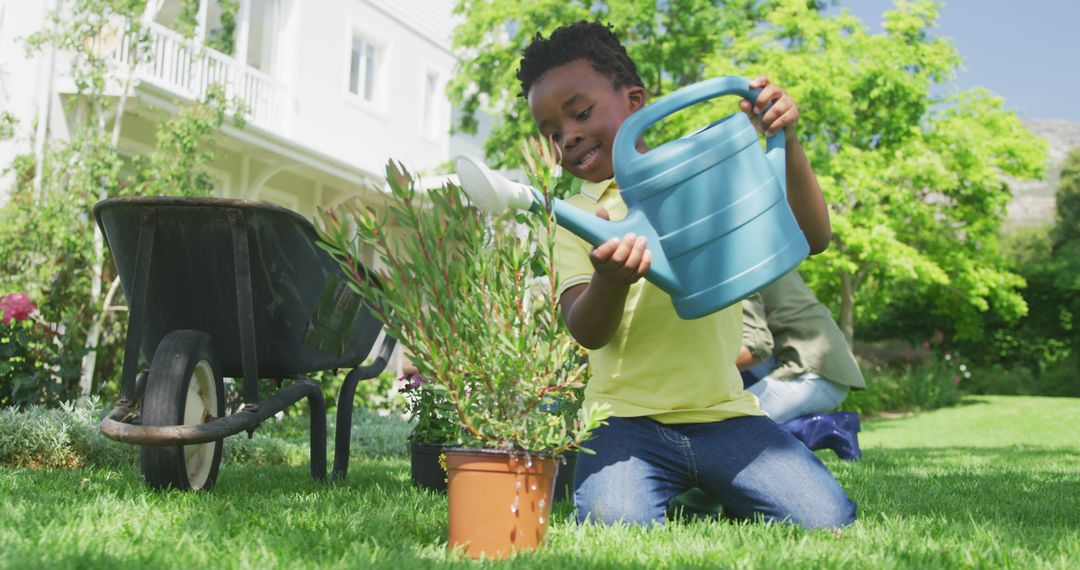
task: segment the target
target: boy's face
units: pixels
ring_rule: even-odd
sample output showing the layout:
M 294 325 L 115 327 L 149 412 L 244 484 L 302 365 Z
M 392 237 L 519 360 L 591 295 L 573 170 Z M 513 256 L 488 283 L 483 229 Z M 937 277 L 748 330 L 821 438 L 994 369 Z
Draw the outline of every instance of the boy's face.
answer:
M 594 183 L 613 177 L 612 148 L 617 130 L 625 119 L 644 104 L 645 94 L 641 87 L 631 85 L 616 89 L 611 78 L 596 71 L 588 61 L 581 59 L 550 69 L 533 84 L 528 95 L 528 103 L 534 119 L 544 137 L 553 140 L 562 152 L 562 167 L 577 177 Z

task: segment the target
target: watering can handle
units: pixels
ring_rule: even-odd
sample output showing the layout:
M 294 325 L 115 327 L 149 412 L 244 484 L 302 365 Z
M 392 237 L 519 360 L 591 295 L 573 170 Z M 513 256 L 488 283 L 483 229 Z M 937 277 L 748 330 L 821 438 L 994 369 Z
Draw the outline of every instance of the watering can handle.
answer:
M 706 100 L 726 95 L 737 95 L 754 103 L 762 90 L 749 88 L 750 80 L 742 77 L 734 76 L 725 76 L 704 81 L 682 88 L 643 107 L 628 117 L 622 124 L 617 132 L 613 147 L 613 156 L 614 164 L 627 164 L 639 154 L 636 148 L 636 142 L 648 128 L 664 118 L 682 109 Z M 767 138 L 766 155 L 774 173 L 786 189 L 785 162 L 785 140 L 782 130 Z

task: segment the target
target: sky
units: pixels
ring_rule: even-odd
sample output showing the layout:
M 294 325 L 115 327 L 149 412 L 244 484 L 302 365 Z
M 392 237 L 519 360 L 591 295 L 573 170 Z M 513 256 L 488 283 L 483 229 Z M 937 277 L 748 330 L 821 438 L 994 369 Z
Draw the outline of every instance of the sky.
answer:
M 950 38 L 964 60 L 954 85 L 961 89 L 981 86 L 1004 98 L 1007 106 L 1024 119 L 1064 119 L 1080 123 L 1080 0 L 944 0 L 935 34 Z M 894 6 L 893 0 L 839 0 L 838 7 L 849 9 L 875 32 L 881 32 L 881 14 Z

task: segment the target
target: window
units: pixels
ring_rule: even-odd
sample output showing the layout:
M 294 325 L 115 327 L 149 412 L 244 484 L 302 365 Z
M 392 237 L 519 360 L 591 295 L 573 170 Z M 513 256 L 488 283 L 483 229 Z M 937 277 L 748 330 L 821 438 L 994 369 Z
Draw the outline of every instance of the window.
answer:
M 439 89 L 440 84 L 438 74 L 429 70 L 425 75 L 423 87 L 422 116 L 421 130 L 422 134 L 435 138 L 439 137 L 440 133 L 440 116 L 439 112 L 441 100 Z
M 268 73 L 273 73 L 275 32 L 277 24 L 277 3 L 273 0 L 251 0 L 248 6 L 248 29 L 246 61 L 248 65 Z
M 353 34 L 350 56 L 349 79 L 348 89 L 350 93 L 354 94 L 369 102 L 376 103 L 378 96 L 378 85 L 382 54 L 381 48 L 360 35 Z

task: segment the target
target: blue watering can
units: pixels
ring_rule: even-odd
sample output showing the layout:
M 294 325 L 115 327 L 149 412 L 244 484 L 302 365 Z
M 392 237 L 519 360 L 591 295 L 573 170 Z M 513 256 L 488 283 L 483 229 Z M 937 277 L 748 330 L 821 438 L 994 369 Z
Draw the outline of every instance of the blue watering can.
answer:
M 680 89 L 640 109 L 625 120 L 616 135 L 613 150 L 614 175 L 629 213 L 620 221 L 608 221 L 555 198 L 551 205 L 558 223 L 594 246 L 630 232 L 646 237 L 653 261 L 645 278 L 670 295 L 677 313 L 683 320 L 702 317 L 734 304 L 789 272 L 810 253 L 808 244 L 787 202 L 784 133 L 779 132 L 768 138 L 765 152 L 761 148 L 756 130 L 745 113 L 735 113 L 688 136 L 661 145 L 642 154 L 634 146 L 646 129 L 673 113 L 694 104 L 724 95 L 736 95 L 754 101 L 760 90 L 750 90 L 748 78 L 719 77 Z M 540 210 L 545 202 L 539 191 L 498 177 L 477 162 L 458 160 L 458 172 L 464 191 L 482 207 L 496 212 L 508 206 Z

